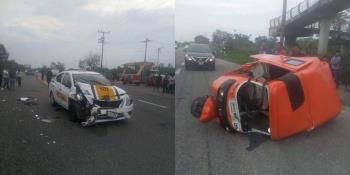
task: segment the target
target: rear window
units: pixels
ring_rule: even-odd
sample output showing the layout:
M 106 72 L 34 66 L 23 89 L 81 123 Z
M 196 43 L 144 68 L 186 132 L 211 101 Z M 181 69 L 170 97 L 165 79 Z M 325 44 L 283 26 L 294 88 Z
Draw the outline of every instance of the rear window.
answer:
M 107 86 L 111 85 L 110 81 L 103 76 L 104 75 L 98 74 L 73 74 L 73 81 L 76 82 L 86 83 L 96 85 L 103 85 Z

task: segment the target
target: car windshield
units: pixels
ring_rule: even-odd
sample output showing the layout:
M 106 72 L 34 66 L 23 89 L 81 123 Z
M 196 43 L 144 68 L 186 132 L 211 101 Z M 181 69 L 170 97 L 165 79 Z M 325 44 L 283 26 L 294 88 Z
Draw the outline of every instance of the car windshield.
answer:
M 211 53 L 209 46 L 206 44 L 192 44 L 188 47 L 187 51 L 188 49 L 188 52 L 192 52 L 203 53 Z
M 90 84 L 99 85 L 104 85 L 108 86 L 111 85 L 110 81 L 103 76 L 104 75 L 98 74 L 73 74 L 73 81 L 76 82 L 86 83 Z

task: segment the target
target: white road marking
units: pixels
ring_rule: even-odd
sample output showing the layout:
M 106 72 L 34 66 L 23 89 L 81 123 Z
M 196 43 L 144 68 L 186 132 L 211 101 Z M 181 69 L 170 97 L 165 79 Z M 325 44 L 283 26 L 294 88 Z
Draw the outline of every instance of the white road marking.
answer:
M 175 73 L 176 75 L 181 74 L 179 73 L 183 70 L 180 68 L 178 68 Z
M 148 104 L 162 108 L 167 109 L 168 107 L 157 104 L 150 102 L 142 100 L 138 100 L 138 101 Z

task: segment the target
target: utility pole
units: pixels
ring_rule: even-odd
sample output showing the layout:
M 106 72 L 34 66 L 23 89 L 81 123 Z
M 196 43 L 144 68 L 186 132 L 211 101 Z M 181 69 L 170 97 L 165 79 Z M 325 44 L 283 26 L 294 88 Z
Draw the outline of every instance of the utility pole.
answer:
M 144 60 L 144 64 L 146 62 L 147 48 L 148 42 L 152 41 L 147 38 L 143 41 L 140 41 L 145 43 L 145 51 Z
M 162 48 L 158 48 L 157 51 L 157 67 L 159 64 L 159 57 L 161 49 Z
M 102 33 L 102 35 L 100 39 L 99 37 L 98 43 L 101 43 L 101 51 L 102 49 L 101 54 L 101 68 L 102 70 L 103 62 L 103 56 L 104 50 L 105 38 L 105 34 L 109 34 L 110 32 L 109 30 L 108 32 L 106 31 L 99 30 L 98 33 Z
M 283 6 L 281 24 L 281 28 L 280 41 L 283 46 L 285 46 L 285 30 L 286 16 L 287 0 L 283 0 Z

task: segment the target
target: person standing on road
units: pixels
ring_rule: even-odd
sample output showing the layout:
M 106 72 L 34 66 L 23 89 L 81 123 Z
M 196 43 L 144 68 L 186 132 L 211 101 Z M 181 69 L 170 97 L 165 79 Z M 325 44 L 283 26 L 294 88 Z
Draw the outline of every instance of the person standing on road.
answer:
M 41 80 L 44 80 L 45 71 L 44 67 L 42 68 L 41 69 Z
M 266 43 L 267 42 L 262 42 L 262 43 L 259 49 L 258 48 L 258 53 L 261 54 L 271 54 L 272 53 L 271 49 L 269 49 Z
M 336 84 L 336 88 L 340 87 L 339 86 L 340 70 L 341 58 L 340 53 L 338 50 L 332 58 L 331 57 L 330 64 L 331 70 L 334 80 Z
M 16 78 L 16 72 L 14 68 L 11 68 L 9 72 L 9 76 L 10 86 L 10 90 L 15 90 Z
M 3 88 L 9 89 L 9 74 L 7 70 L 5 68 L 3 71 L 3 77 L 4 81 Z
M 50 68 L 48 71 L 47 69 L 46 77 L 48 85 L 49 84 L 52 78 L 53 73 L 52 72 Z
M 162 79 L 160 74 L 159 73 L 156 77 L 156 81 L 155 86 L 156 86 L 156 90 L 158 93 L 161 85 L 161 83 Z
M 168 93 L 168 84 L 169 78 L 168 74 L 166 74 L 162 82 L 162 85 L 163 93 Z
M 18 69 L 18 71 L 16 73 L 17 79 L 18 87 L 21 87 L 22 73 L 20 69 Z
M 175 92 L 175 79 L 173 75 L 171 75 L 169 79 L 169 92 L 170 94 L 174 94 Z
M 2 90 L 2 84 L 3 76 L 3 72 L 0 68 L 0 87 Z

